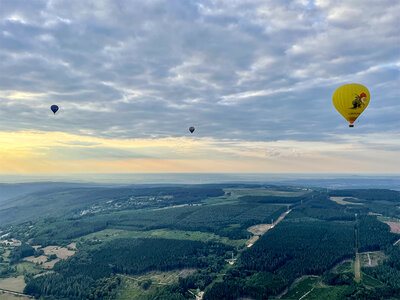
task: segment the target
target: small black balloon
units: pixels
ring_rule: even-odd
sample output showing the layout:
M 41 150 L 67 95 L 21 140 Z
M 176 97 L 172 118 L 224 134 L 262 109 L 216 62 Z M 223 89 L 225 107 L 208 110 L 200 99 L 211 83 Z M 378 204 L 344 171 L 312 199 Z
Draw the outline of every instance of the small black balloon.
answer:
M 51 110 L 55 115 L 56 113 L 59 109 L 60 108 L 56 105 L 52 105 L 51 108 Z
M 189 126 L 189 130 L 192 134 L 195 130 L 195 129 L 192 125 L 190 128 Z

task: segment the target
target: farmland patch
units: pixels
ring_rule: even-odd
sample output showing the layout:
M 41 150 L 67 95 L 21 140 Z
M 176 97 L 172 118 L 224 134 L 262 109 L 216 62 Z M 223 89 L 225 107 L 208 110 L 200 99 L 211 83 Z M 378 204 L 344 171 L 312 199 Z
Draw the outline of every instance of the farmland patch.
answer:
M 24 277 L 22 276 L 17 276 L 19 277 L 11 278 L 0 279 L 0 289 L 3 289 L 18 292 L 22 293 L 24 289 L 26 284 L 25 285 Z
M 350 197 L 330 197 L 330 201 L 331 200 L 341 205 L 364 205 L 364 203 L 356 202 L 343 201 L 345 200 L 343 199 L 348 199 L 359 200 L 358 198 Z

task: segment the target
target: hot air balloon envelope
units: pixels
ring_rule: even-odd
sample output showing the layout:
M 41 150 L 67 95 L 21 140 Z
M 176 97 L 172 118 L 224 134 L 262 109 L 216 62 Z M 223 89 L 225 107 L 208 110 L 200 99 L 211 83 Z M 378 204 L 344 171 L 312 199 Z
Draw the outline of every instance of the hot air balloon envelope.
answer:
M 352 125 L 369 104 L 370 98 L 370 94 L 367 88 L 360 84 L 353 83 L 343 85 L 336 89 L 333 95 L 333 104 L 340 114 Z M 349 127 L 354 127 L 353 125 Z
M 56 113 L 59 109 L 60 108 L 56 105 L 52 105 L 51 108 L 51 110 L 55 115 Z
M 189 130 L 192 134 L 195 130 L 195 129 L 192 125 L 190 128 L 189 126 Z

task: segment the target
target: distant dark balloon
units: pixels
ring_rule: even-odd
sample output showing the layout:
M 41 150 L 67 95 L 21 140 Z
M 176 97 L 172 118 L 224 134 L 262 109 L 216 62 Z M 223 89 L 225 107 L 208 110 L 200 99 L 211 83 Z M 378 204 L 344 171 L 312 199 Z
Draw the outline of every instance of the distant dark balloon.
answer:
M 51 110 L 55 115 L 56 113 L 59 109 L 60 108 L 56 105 L 52 105 L 51 108 Z
M 192 134 L 195 130 L 195 129 L 192 125 L 190 128 L 189 126 L 189 130 Z

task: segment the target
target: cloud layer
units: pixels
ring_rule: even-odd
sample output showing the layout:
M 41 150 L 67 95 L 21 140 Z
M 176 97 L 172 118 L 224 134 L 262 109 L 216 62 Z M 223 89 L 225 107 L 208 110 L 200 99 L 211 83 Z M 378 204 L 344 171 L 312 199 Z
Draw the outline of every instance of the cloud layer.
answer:
M 193 1 L 129 1 L 125 0 L 57 1 L 2 0 L 0 7 L 0 132 L 30 131 L 67 133 L 80 137 L 74 148 L 74 156 L 57 150 L 49 156 L 59 155 L 59 159 L 80 159 L 87 156 L 85 141 L 88 137 L 104 139 L 179 139 L 188 134 L 188 126 L 196 125 L 196 136 L 216 143 L 231 154 L 235 152 L 235 145 L 249 143 L 263 155 L 270 150 L 263 147 L 272 143 L 299 145 L 311 143 L 345 144 L 349 147 L 357 138 L 357 144 L 373 143 L 370 136 L 379 140 L 380 151 L 390 151 L 399 144 L 400 112 L 400 42 L 399 27 L 400 3 L 396 1 L 326 0 L 269 0 L 229 1 L 215 0 Z M 371 93 L 371 103 L 352 132 L 346 127 L 346 122 L 333 108 L 331 97 L 336 87 L 347 82 L 358 82 L 367 86 Z M 108 155 L 129 158 L 132 154 L 125 149 L 113 150 L 96 147 L 99 159 Z M 164 149 L 164 159 L 177 159 L 182 154 Z M 157 158 L 158 153 L 142 151 L 136 159 Z M 56 103 L 61 107 L 59 114 L 52 117 L 49 106 Z M 378 138 L 383 131 L 386 138 Z M 240 158 L 247 156 L 240 151 Z

